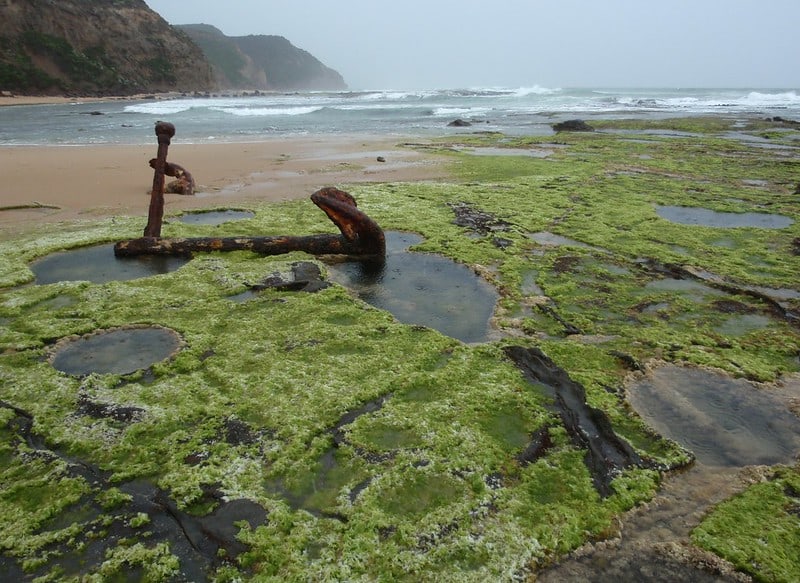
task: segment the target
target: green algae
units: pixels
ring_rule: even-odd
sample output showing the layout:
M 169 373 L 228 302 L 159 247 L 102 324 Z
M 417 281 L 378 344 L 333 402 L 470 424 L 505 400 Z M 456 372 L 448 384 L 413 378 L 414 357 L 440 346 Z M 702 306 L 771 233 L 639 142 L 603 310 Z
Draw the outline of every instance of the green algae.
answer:
M 239 304 L 228 298 L 298 260 L 315 260 L 301 253 L 267 259 L 248 252 L 200 255 L 173 273 L 124 282 L 71 282 L 12 288 L 33 278 L 26 263 L 58 250 L 138 236 L 144 219 L 116 219 L 0 242 L 0 400 L 25 411 L 50 462 L 31 456 L 32 446 L 20 437 L 14 411 L 2 406 L 0 507 L 10 529 L 3 539 L 3 552 L 39 575 L 52 571 L 65 549 L 81 548 L 81 531 L 99 527 L 99 519 L 67 512 L 84 496 L 94 497 L 103 511 L 125 512 L 131 501 L 118 488 L 144 478 L 168 492 L 180 509 L 201 515 L 213 509 L 209 488 L 260 503 L 268 512 L 267 524 L 237 534 L 251 549 L 212 574 L 219 579 L 300 580 L 359 579 L 463 581 L 511 580 L 592 539 L 609 535 L 617 514 L 652 497 L 661 478 L 654 469 L 630 468 L 614 479 L 612 496 L 600 498 L 578 450 L 548 408 L 548 395 L 526 382 L 501 351 L 509 342 L 537 345 L 586 388 L 588 404 L 605 412 L 615 429 L 652 467 L 671 468 L 690 461 L 684 449 L 653 434 L 625 403 L 619 392 L 632 362 L 662 359 L 710 366 L 764 382 L 799 369 L 800 333 L 762 299 L 668 277 L 650 265 L 693 265 L 740 285 L 795 289 L 800 258 L 789 251 L 800 230 L 791 166 L 768 151 L 720 136 L 731 129 L 729 120 L 692 118 L 638 128 L 622 120 L 597 125 L 603 129 L 651 129 L 695 133 L 670 138 L 646 134 L 644 144 L 612 131 L 516 139 L 493 135 L 458 136 L 459 145 L 517 148 L 560 143 L 549 157 L 477 156 L 449 151 L 453 175 L 451 182 L 351 186 L 360 207 L 387 229 L 414 231 L 426 238 L 415 250 L 439 253 L 474 268 L 503 294 L 495 323 L 510 339 L 470 347 L 427 328 L 403 325 L 335 285 L 316 294 L 264 291 Z M 157 324 L 177 331 L 187 346 L 173 358 L 131 375 L 93 375 L 80 379 L 59 374 L 46 362 L 55 340 L 103 328 Z M 331 233 L 332 226 L 309 201 L 252 206 L 251 220 L 214 226 L 214 235 Z M 786 230 L 716 229 L 673 224 L 658 217 L 654 205 L 704 206 L 721 212 L 770 211 L 796 219 Z M 100 563 L 83 567 L 88 577 L 112 577 L 131 564 L 152 580 L 170 580 L 178 560 L 169 546 L 132 537 Z M 454 224 L 453 204 L 467 203 L 509 224 L 501 233 L 479 234 Z M 129 422 L 79 413 L 79 402 L 85 400 L 142 411 Z M 97 489 L 67 472 L 65 460 L 78 460 L 108 474 L 108 489 Z M 538 461 L 524 466 L 516 459 L 535 433 L 546 426 L 553 444 Z M 167 220 L 164 236 L 204 236 L 207 227 Z M 545 246 L 530 235 L 546 231 L 582 244 Z M 382 404 L 340 427 L 336 441 L 332 433 L 348 414 L 379 400 Z M 147 531 L 146 520 L 131 510 L 128 520 Z M 46 521 L 60 515 L 65 523 L 50 533 Z M 767 189 L 744 186 L 742 180 L 763 180 Z M 733 298 L 738 312 L 721 308 Z M 510 242 L 500 248 L 494 235 Z
M 800 577 L 800 563 L 797 552 L 800 539 L 800 468 L 780 467 L 768 480 L 751 486 L 742 493 L 718 505 L 691 534 L 694 543 L 727 559 L 738 569 L 752 575 L 756 581 L 783 582 L 797 581 Z

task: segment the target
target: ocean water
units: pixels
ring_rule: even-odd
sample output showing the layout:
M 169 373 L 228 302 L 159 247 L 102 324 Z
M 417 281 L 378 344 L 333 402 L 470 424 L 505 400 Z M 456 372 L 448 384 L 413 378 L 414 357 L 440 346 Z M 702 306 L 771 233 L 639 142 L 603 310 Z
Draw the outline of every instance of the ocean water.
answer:
M 338 134 L 384 136 L 434 135 L 449 132 L 499 131 L 514 135 L 551 133 L 550 124 L 568 119 L 619 118 L 658 118 L 699 115 L 719 115 L 733 117 L 781 117 L 800 120 L 800 95 L 798 90 L 709 89 L 562 89 L 536 87 L 514 89 L 490 88 L 455 90 L 268 93 L 241 95 L 180 96 L 168 99 L 116 100 L 105 102 L 0 107 L 0 145 L 146 144 L 154 142 L 153 124 L 159 120 L 172 122 L 177 128 L 176 140 L 187 143 L 258 141 L 283 137 Z M 447 125 L 456 118 L 472 122 L 470 127 L 452 128 Z

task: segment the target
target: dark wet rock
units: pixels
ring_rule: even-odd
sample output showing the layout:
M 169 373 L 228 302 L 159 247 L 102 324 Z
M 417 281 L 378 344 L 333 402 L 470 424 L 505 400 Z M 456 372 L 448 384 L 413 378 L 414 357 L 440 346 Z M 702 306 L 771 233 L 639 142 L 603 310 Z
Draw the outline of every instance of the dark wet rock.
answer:
M 755 312 L 754 308 L 736 300 L 723 299 L 714 301 L 711 305 L 713 309 L 722 313 L 731 314 L 745 314 Z
M 11 432 L 16 434 L 20 440 L 33 450 L 39 450 L 45 447 L 44 440 L 34 433 L 33 428 L 33 416 L 29 413 L 5 401 L 0 401 L 0 408 L 9 409 L 14 413 L 14 417 L 6 424 Z
M 767 121 L 771 121 L 775 123 L 779 123 L 794 126 L 800 126 L 800 121 L 784 118 L 780 116 L 774 116 L 771 118 L 767 118 Z
M 43 437 L 34 431 L 34 417 L 29 413 L 5 401 L 0 401 L 0 408 L 5 408 L 10 410 L 16 415 L 7 422 L 6 427 L 15 435 L 11 442 L 19 458 L 37 458 L 49 462 L 59 460 L 65 462 L 65 473 L 71 477 L 81 478 L 93 486 L 101 486 L 106 483 L 110 474 L 101 470 L 97 467 L 73 458 L 69 456 L 64 452 L 50 448 Z M 23 444 L 27 447 L 23 453 L 19 451 L 19 446 Z
M 556 259 L 553 264 L 552 267 L 553 272 L 557 274 L 569 273 L 573 272 L 580 263 L 580 258 L 576 256 L 561 256 Z
M 175 521 L 193 550 L 210 565 L 215 564 L 219 561 L 220 550 L 224 550 L 226 559 L 233 560 L 240 554 L 249 548 L 236 539 L 240 529 L 235 523 L 243 521 L 254 528 L 267 522 L 267 511 L 257 503 L 244 499 L 239 499 L 221 503 L 219 507 L 210 514 L 202 517 L 193 517 L 179 510 L 174 502 L 159 490 L 153 497 L 149 514 L 158 514 L 159 510 L 167 514 Z
M 124 423 L 129 423 L 142 420 L 146 410 L 138 407 L 121 405 L 113 403 L 104 403 L 92 400 L 85 394 L 81 394 L 78 399 L 77 414 L 99 419 L 105 418 Z
M 381 163 L 386 162 L 386 161 L 385 157 L 381 156 L 378 156 L 376 160 Z
M 784 490 L 784 495 L 793 500 L 785 507 L 787 513 L 791 514 L 800 518 L 800 491 L 791 484 L 787 484 Z
M 224 548 L 228 553 L 228 557 L 234 558 L 247 550 L 248 546 L 236 539 L 240 529 L 235 523 L 242 521 L 247 522 L 252 529 L 267 523 L 267 511 L 258 504 L 246 499 L 236 499 L 222 504 L 218 509 L 208 516 L 199 519 L 204 536 L 211 538 L 219 548 Z
M 484 482 L 490 490 L 498 490 L 503 487 L 504 483 L 504 478 L 503 474 L 499 473 L 493 473 L 488 475 L 484 478 Z
M 348 443 L 344 430 L 344 427 L 351 424 L 363 415 L 375 412 L 381 409 L 386 401 L 391 395 L 383 395 L 343 414 L 339 420 L 330 430 L 333 440 L 334 446 L 339 447 Z M 384 455 L 378 454 L 373 454 L 376 459 L 367 461 L 381 462 L 386 459 Z M 365 455 L 366 453 L 357 448 L 357 452 Z
M 512 246 L 514 242 L 509 239 L 498 237 L 494 237 L 492 240 L 492 244 L 496 247 L 500 249 L 506 249 Z
M 450 127 L 468 127 L 472 125 L 472 123 L 468 121 L 459 118 L 454 120 L 447 124 L 449 128 Z
M 227 418 L 224 423 L 225 441 L 229 444 L 234 446 L 241 445 L 248 445 L 256 442 L 256 436 L 249 425 L 242 421 L 234 418 Z
M 30 579 L 30 575 L 24 570 L 20 564 L 9 557 L 0 556 L 0 580 L 11 582 L 11 581 L 18 582 L 26 581 Z
M 274 273 L 266 278 L 261 282 L 257 284 L 248 285 L 249 288 L 256 291 L 271 289 L 279 291 L 301 291 L 313 293 L 330 287 L 331 284 L 323 279 L 319 266 L 312 262 L 304 261 L 292 263 L 292 273 L 287 279 L 281 273 Z
M 210 452 L 206 451 L 201 451 L 199 452 L 194 452 L 185 456 L 183 461 L 186 465 L 193 466 L 197 466 L 208 460 L 210 456 Z
M 553 307 L 543 304 L 537 306 L 537 309 L 560 324 L 564 327 L 564 333 L 567 335 L 577 335 L 582 334 L 582 330 L 572 324 L 562 317 Z
M 454 521 L 440 526 L 435 532 L 421 536 L 418 539 L 417 547 L 419 551 L 424 552 L 430 551 L 432 549 L 443 539 L 453 534 L 458 530 L 459 526 L 458 521 Z
M 501 219 L 490 213 L 477 208 L 465 202 L 447 204 L 453 211 L 456 217 L 453 223 L 458 226 L 467 228 L 476 233 L 484 235 L 489 233 L 509 231 L 511 227 L 511 223 Z
M 209 573 L 224 562 L 233 561 L 250 547 L 236 539 L 240 530 L 236 523 L 246 522 L 252 529 L 267 523 L 267 512 L 258 504 L 249 500 L 239 499 L 228 502 L 221 501 L 218 507 L 210 514 L 200 517 L 192 516 L 180 510 L 164 491 L 142 482 L 121 485 L 122 491 L 133 495 L 132 510 L 146 514 L 150 520 L 143 533 L 131 533 L 141 535 L 146 533 L 149 544 L 168 541 L 172 552 L 181 560 L 181 572 L 192 581 L 209 581 Z M 124 535 L 125 526 L 117 522 L 109 531 L 122 530 L 120 538 Z
M 643 371 L 644 369 L 641 363 L 630 354 L 615 350 L 610 352 L 610 354 L 619 360 L 620 360 L 627 370 L 636 371 Z
M 592 132 L 596 130 L 592 127 L 584 121 L 579 119 L 572 119 L 574 120 L 569 120 L 552 125 L 552 129 L 557 132 Z
M 103 112 L 94 110 L 96 111 L 80 112 L 80 113 L 84 115 L 98 116 L 105 115 Z
M 521 453 L 516 456 L 517 463 L 524 467 L 534 462 L 544 456 L 553 445 L 548 426 L 534 432 L 528 445 Z
M 118 540 L 131 537 L 146 537 L 149 545 L 164 542 L 169 543 L 171 552 L 179 558 L 181 571 L 185 580 L 201 582 L 210 580 L 209 574 L 224 562 L 234 562 L 241 553 L 247 551 L 249 547 L 237 539 L 240 529 L 237 523 L 245 522 L 252 528 L 266 524 L 268 519 L 266 510 L 258 504 L 249 500 L 241 499 L 224 502 L 218 494 L 219 504 L 213 512 L 205 516 L 197 517 L 180 510 L 166 492 L 144 481 L 136 481 L 119 486 L 120 490 L 132 496 L 132 502 L 122 509 L 125 513 L 135 512 L 148 515 L 149 523 L 133 532 L 123 514 L 109 526 L 104 545 L 109 548 Z M 102 562 L 106 553 L 102 552 L 97 559 Z
M 371 483 L 373 479 L 372 477 L 368 477 L 361 482 L 357 484 L 353 487 L 349 493 L 349 499 L 351 503 L 355 503 L 358 497 Z
M 124 541 L 146 540 L 149 546 L 164 542 L 168 543 L 172 553 L 179 558 L 182 580 L 201 582 L 210 580 L 210 574 L 225 561 L 233 561 L 250 547 L 238 540 L 239 524 L 245 522 L 252 528 L 266 524 L 268 517 L 265 509 L 257 503 L 244 499 L 225 501 L 218 485 L 203 486 L 202 499 L 216 505 L 215 510 L 206 516 L 193 516 L 181 510 L 165 491 L 148 482 L 140 480 L 121 484 L 111 482 L 111 474 L 83 461 L 73 459 L 58 450 L 48 448 L 44 440 L 33 431 L 34 420 L 32 415 L 4 401 L 0 401 L 0 408 L 10 409 L 16 415 L 6 424 L 32 451 L 25 454 L 66 462 L 65 470 L 68 475 L 85 479 L 95 490 L 101 492 L 114 487 L 131 496 L 130 501 L 110 511 L 101 505 L 94 494 L 87 495 L 42 526 L 44 530 L 57 528 L 62 516 L 82 515 L 82 533 L 71 542 L 61 544 L 49 559 L 33 570 L 26 570 L 24 578 L 11 577 L 20 570 L 14 559 L 0 554 L 0 579 L 5 580 L 31 580 L 44 575 L 56 568 L 65 573 L 80 574 L 99 567 L 106 560 L 109 551 Z M 132 526 L 130 516 L 146 515 L 148 520 L 142 526 Z M 133 568 L 125 574 L 129 580 L 141 580 L 142 573 Z M 101 528 L 105 533 L 104 537 L 91 536 Z
M 508 346 L 505 350 L 506 355 L 514 362 L 528 381 L 546 389 L 554 399 L 554 406 L 574 444 L 587 451 L 584 460 L 589 471 L 596 489 L 604 498 L 614 493 L 611 484 L 614 478 L 626 468 L 644 465 L 642 460 L 630 445 L 615 433 L 607 416 L 603 411 L 590 407 L 586 402 L 586 395 L 584 387 L 572 379 L 540 350 L 534 347 Z

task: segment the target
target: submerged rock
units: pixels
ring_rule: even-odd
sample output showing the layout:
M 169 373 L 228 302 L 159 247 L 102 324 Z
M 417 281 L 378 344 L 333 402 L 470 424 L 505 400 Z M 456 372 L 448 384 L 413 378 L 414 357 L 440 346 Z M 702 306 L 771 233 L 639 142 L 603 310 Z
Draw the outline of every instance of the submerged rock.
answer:
M 585 390 L 583 386 L 570 378 L 566 371 L 560 368 L 539 349 L 519 346 L 510 346 L 505 349 L 506 355 L 513 361 L 529 381 L 552 392 L 556 408 L 567 431 L 575 445 L 586 450 L 585 463 L 592 477 L 596 489 L 601 496 L 609 496 L 613 491 L 611 484 L 614 478 L 625 468 L 643 466 L 643 461 L 630 445 L 615 433 L 608 417 L 602 410 L 587 405 Z M 543 438 L 542 445 L 533 445 L 532 448 L 546 447 L 547 440 Z
M 734 379 L 713 371 L 671 364 L 656 368 L 627 388 L 627 397 L 634 410 L 658 433 L 680 444 L 692 452 L 699 462 L 716 467 L 740 467 L 748 465 L 770 465 L 790 462 L 800 449 L 800 420 L 787 410 L 786 405 L 772 393 L 744 379 Z
M 314 263 L 306 261 L 292 263 L 292 273 L 288 276 L 278 273 L 274 273 L 266 278 L 260 283 L 248 286 L 253 290 L 258 291 L 268 289 L 274 289 L 280 291 L 294 291 L 317 292 L 330 286 L 331 284 L 323 279 L 320 268 Z
M 467 228 L 478 234 L 482 235 L 493 232 L 510 230 L 512 224 L 506 221 L 498 218 L 491 213 L 484 211 L 465 202 L 448 203 L 448 205 L 453 211 L 456 217 L 453 222 L 458 226 Z

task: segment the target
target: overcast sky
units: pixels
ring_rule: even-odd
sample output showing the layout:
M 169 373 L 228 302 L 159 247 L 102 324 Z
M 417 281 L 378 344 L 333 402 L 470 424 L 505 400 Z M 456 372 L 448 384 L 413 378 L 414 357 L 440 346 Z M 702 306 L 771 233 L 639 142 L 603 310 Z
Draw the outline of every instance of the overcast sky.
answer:
M 210 23 L 230 36 L 266 34 L 283 36 L 341 74 L 351 89 L 421 89 L 481 87 L 634 87 L 769 88 L 800 89 L 800 0 L 399 0 L 392 2 L 366 0 L 144 0 L 171 24 Z

